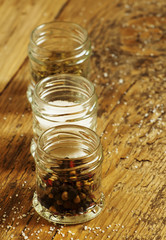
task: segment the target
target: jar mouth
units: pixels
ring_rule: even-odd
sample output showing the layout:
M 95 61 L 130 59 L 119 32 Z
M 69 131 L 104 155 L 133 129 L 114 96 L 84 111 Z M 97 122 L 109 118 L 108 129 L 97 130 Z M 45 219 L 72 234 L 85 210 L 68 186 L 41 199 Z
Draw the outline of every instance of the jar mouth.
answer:
M 90 42 L 88 38 L 88 34 L 86 30 L 78 24 L 70 22 L 65 22 L 59 21 L 57 22 L 49 22 L 38 26 L 32 31 L 31 36 L 29 47 L 29 54 L 33 56 L 37 55 L 45 58 L 48 57 L 50 62 L 55 61 L 54 59 L 51 60 L 50 56 L 55 55 L 51 58 L 55 57 L 56 61 L 61 61 L 68 58 L 72 57 L 73 55 L 77 57 L 81 57 L 83 55 L 88 55 L 90 51 L 85 49 L 88 44 L 90 47 Z
M 81 76 L 70 74 L 60 74 L 56 75 L 52 75 L 41 80 L 35 86 L 32 103 L 37 106 L 42 106 L 43 109 L 50 110 L 47 112 L 51 112 L 52 117 L 57 111 L 63 115 L 67 113 L 73 114 L 85 110 L 83 109 L 88 108 L 97 104 L 96 101 L 97 97 L 95 91 L 94 85 L 87 79 Z M 81 108 L 82 105 L 82 110 Z
M 38 143 L 36 153 L 36 157 L 42 156 L 41 161 L 43 160 L 48 163 L 53 162 L 53 165 L 57 161 L 65 160 L 68 161 L 73 161 L 77 166 L 77 162 L 83 161 L 83 164 L 91 164 L 97 162 L 101 162 L 101 158 L 98 160 L 98 151 L 102 152 L 101 148 L 101 144 L 99 136 L 92 130 L 86 127 L 76 125 L 64 125 L 53 127 L 47 130 L 39 136 Z M 80 167 L 80 162 L 79 165 Z

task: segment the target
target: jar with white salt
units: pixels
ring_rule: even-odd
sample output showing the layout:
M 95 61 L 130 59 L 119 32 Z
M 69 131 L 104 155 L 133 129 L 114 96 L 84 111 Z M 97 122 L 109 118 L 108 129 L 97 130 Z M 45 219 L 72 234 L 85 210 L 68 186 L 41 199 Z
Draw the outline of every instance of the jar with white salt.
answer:
M 41 80 L 37 83 L 35 87 L 31 105 L 32 106 L 33 122 L 33 138 L 31 144 L 31 152 L 33 156 L 36 147 L 36 143 L 40 135 L 47 129 L 51 127 L 66 124 L 74 124 L 87 127 L 95 131 L 97 123 L 97 97 L 93 83 L 84 77 L 71 74 L 62 74 L 50 76 Z

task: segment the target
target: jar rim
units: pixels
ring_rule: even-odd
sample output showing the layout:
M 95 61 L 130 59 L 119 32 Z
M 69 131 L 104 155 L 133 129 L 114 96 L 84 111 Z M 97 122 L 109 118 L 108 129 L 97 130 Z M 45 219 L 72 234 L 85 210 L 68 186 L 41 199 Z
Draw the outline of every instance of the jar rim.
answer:
M 54 26 L 55 29 L 59 29 L 63 30 L 63 28 L 59 26 L 62 25 L 66 26 L 66 28 L 70 26 L 75 27 L 81 31 L 85 36 L 85 38 L 83 42 L 77 47 L 72 49 L 72 51 L 76 52 L 81 50 L 87 43 L 89 39 L 87 30 L 78 24 L 73 22 L 61 21 L 51 21 L 53 22 L 49 22 L 41 24 L 34 28 L 32 32 L 31 31 L 30 40 L 29 48 L 30 48 L 30 44 L 34 45 L 37 48 L 41 50 L 39 51 L 48 52 L 53 52 L 48 49 L 45 48 L 38 45 L 34 39 L 34 36 L 37 31 L 40 30 L 45 27 Z
M 45 146 L 41 147 L 41 143 L 42 141 L 45 137 L 46 136 L 50 134 L 61 134 L 70 133 L 72 137 L 76 136 L 76 133 L 72 130 L 78 131 L 78 132 L 86 137 L 89 136 L 88 133 L 92 135 L 90 136 L 93 136 L 93 144 L 95 140 L 97 144 L 96 145 L 92 152 L 87 154 L 87 155 L 79 157 L 72 157 L 72 161 L 76 162 L 78 160 L 82 160 L 87 159 L 87 162 L 90 164 L 92 162 L 88 160 L 88 159 L 92 158 L 97 152 L 99 149 L 100 147 L 101 149 L 101 154 L 102 152 L 101 141 L 99 136 L 98 136 L 96 132 L 89 128 L 84 126 L 74 125 L 76 124 L 69 125 L 71 124 L 64 124 L 66 125 L 61 125 L 52 127 L 46 130 L 42 133 L 38 139 L 37 144 L 35 159 L 38 154 L 39 151 L 42 155 L 42 159 L 44 156 L 47 159 L 55 160 L 55 156 L 56 158 L 56 160 L 64 160 L 64 157 L 57 157 L 57 156 L 50 154 L 45 151 L 44 147 Z M 69 157 L 69 161 L 71 160 Z M 90 144 L 90 141 L 89 142 Z
M 97 98 L 95 90 L 95 88 L 92 82 L 86 78 L 85 77 L 73 74 L 55 74 L 42 79 L 35 85 L 34 92 L 32 98 L 32 102 L 36 102 L 36 101 L 45 105 L 45 104 L 51 107 L 56 108 L 68 108 L 68 109 L 72 108 L 77 107 L 80 105 L 85 106 L 83 105 L 87 105 L 95 96 Z M 80 103 L 76 103 L 72 105 L 60 105 L 52 104 L 39 96 L 39 90 L 43 83 L 44 84 L 46 85 L 50 80 L 53 84 L 55 82 L 59 83 L 63 80 L 67 80 L 66 81 L 75 83 L 78 82 L 79 84 L 79 80 L 84 81 L 87 86 L 91 89 L 91 93 L 90 94 L 86 100 Z M 81 89 L 81 84 L 80 86 L 80 91 Z M 32 105 L 33 107 L 33 104 Z

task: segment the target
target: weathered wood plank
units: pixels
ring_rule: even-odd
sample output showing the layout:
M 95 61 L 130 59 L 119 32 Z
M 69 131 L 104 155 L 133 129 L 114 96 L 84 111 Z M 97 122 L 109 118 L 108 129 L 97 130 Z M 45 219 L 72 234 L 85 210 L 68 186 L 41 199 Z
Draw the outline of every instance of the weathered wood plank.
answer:
M 1 83 L 0 88 L 0 93 L 4 89 L 7 84 L 14 75 L 24 61 L 27 55 L 27 47 L 31 31 L 39 24 L 46 23 L 44 22 L 52 21 L 57 14 L 67 1 L 68 0 L 51 0 L 45 1 L 43 0 L 39 1 L 23 0 L 21 1 L 9 0 L 1 2 L 0 11 L 1 18 L 0 27 L 1 31 L 0 38 L 0 79 Z

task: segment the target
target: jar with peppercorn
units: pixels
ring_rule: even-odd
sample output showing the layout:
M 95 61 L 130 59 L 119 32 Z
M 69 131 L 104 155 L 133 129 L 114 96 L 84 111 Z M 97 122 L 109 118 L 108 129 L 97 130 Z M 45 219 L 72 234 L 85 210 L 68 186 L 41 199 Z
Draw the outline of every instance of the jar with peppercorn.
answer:
M 46 130 L 40 137 L 37 146 L 35 155 L 36 169 L 36 192 L 34 193 L 33 204 L 36 211 L 44 218 L 54 223 L 65 224 L 76 224 L 88 221 L 96 217 L 102 211 L 104 204 L 104 196 L 102 192 L 101 180 L 102 164 L 103 159 L 102 150 L 100 139 L 95 132 L 88 128 L 82 126 L 72 125 L 63 125 L 55 127 Z

